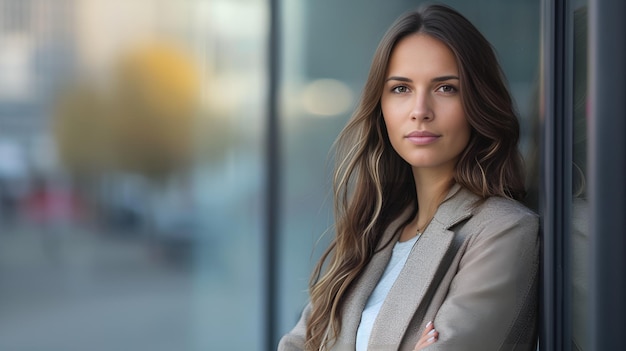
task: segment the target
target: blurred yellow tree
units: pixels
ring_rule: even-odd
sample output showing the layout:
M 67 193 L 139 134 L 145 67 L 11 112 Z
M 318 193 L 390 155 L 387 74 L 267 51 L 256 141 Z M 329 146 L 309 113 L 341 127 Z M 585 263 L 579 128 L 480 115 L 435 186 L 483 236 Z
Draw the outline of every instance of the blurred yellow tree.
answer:
M 136 172 L 155 177 L 159 177 L 186 166 L 192 158 L 194 120 L 198 112 L 200 79 L 196 68 L 190 57 L 174 46 L 161 43 L 140 46 L 121 56 L 110 75 L 111 83 L 105 87 L 95 82 L 79 84 L 69 89 L 58 101 L 55 119 L 55 129 L 61 158 L 69 169 L 77 172 L 115 170 Z

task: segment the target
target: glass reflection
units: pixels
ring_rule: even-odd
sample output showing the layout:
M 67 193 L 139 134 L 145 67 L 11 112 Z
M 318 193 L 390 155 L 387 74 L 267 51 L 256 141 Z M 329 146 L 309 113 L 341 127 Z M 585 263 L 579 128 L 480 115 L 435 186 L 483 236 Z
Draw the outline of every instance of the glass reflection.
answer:
M 0 350 L 154 350 L 259 349 L 261 344 L 261 246 L 262 150 L 264 67 L 267 18 L 264 1 L 193 0 L 189 1 L 149 0 L 0 0 L 0 209 Z M 246 329 L 246 338 L 238 337 Z
M 574 34 L 573 61 L 573 126 L 572 155 L 573 159 L 572 172 L 572 222 L 571 251 L 572 299 L 572 350 L 588 350 L 589 336 L 588 314 L 589 302 L 589 234 L 587 189 L 586 185 L 587 169 L 587 76 L 587 6 L 583 5 L 585 1 L 577 1 L 583 4 L 577 5 L 573 13 L 573 30 Z

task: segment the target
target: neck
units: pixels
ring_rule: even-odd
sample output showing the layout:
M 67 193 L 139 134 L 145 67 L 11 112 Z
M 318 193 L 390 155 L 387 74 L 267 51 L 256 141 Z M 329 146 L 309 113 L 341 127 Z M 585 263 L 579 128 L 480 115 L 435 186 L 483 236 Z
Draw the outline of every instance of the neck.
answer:
M 416 188 L 416 194 L 418 206 L 418 210 L 416 226 L 419 231 L 423 230 L 424 228 L 432 218 L 452 185 L 452 172 L 427 172 L 423 170 L 414 170 L 414 176 Z
M 400 238 L 401 241 L 406 241 L 413 237 L 418 233 L 421 234 L 432 220 L 439 206 L 447 194 L 452 184 L 453 177 L 451 171 L 446 172 L 431 170 L 414 168 L 413 172 L 416 188 L 416 194 L 418 206 L 418 212 L 416 217 L 403 231 Z

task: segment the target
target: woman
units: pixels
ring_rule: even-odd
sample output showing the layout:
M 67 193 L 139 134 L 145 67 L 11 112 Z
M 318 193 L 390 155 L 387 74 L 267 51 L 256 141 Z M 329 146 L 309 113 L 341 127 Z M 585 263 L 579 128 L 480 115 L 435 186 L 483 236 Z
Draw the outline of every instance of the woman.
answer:
M 378 46 L 359 106 L 337 140 L 337 164 L 334 177 L 336 236 L 313 272 L 310 290 L 310 301 L 296 327 L 281 339 L 279 350 L 442 350 L 534 350 L 536 335 L 538 260 L 538 218 L 517 201 L 525 194 L 521 159 L 518 149 L 519 125 L 494 52 L 487 41 L 469 21 L 449 7 L 434 5 L 402 16 L 390 28 Z

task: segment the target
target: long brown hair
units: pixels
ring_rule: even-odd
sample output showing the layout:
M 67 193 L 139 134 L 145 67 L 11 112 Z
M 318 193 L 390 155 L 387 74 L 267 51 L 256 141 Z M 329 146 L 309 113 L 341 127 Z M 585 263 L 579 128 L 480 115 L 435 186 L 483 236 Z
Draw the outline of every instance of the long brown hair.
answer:
M 459 69 L 461 98 L 465 114 L 472 131 L 468 145 L 459 157 L 453 180 L 480 197 L 499 196 L 520 199 L 524 193 L 522 162 L 517 146 L 519 135 L 519 124 L 499 64 L 491 46 L 478 30 L 464 17 L 450 8 L 442 5 L 432 5 L 420 10 L 409 12 L 402 16 L 390 27 L 377 48 L 360 101 L 350 120 L 340 134 L 335 144 L 336 152 L 333 186 L 335 202 L 336 235 L 314 270 L 310 280 L 311 312 L 307 323 L 306 350 L 325 350 L 331 347 L 341 329 L 341 318 L 343 303 L 349 290 L 380 246 L 390 244 L 381 242 L 383 230 L 407 208 L 417 212 L 416 190 L 411 168 L 392 148 L 382 116 L 380 101 L 390 56 L 397 43 L 407 36 L 419 32 L 433 37 L 446 44 L 455 55 Z

